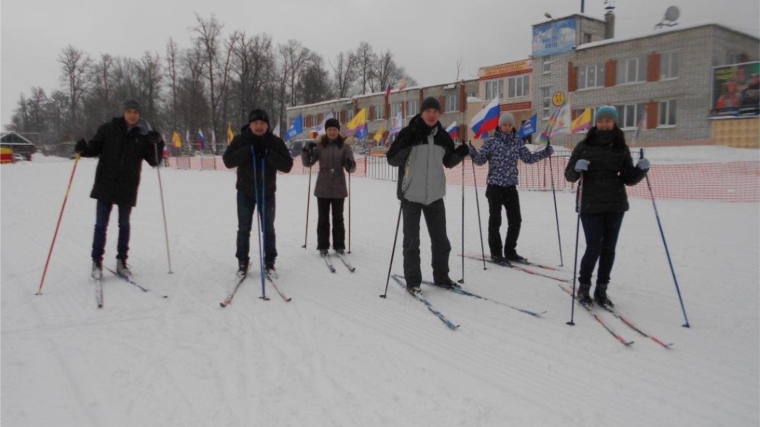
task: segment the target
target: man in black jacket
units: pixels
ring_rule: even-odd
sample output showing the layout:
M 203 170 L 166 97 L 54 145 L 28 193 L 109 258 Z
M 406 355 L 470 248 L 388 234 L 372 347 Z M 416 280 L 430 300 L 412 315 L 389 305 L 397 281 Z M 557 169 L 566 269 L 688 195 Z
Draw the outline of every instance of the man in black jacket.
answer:
M 130 232 L 130 213 L 136 203 L 143 159 L 151 166 L 158 166 L 163 150 L 164 144 L 159 133 L 153 130 L 148 122 L 141 118 L 139 103 L 133 99 L 125 102 L 122 117 L 116 117 L 99 127 L 94 137 L 87 143 L 83 138 L 76 143 L 75 151 L 83 157 L 99 157 L 93 188 L 90 197 L 97 200 L 96 217 L 92 250 L 92 277 L 96 279 L 102 278 L 102 262 L 105 249 L 107 227 L 113 205 L 117 205 L 119 213 L 119 232 L 117 248 L 117 273 L 125 277 L 131 276 L 131 272 L 126 263 L 128 256 Z
M 422 279 L 420 263 L 420 219 L 424 214 L 431 241 L 434 283 L 447 287 L 451 287 L 456 285 L 449 277 L 449 257 L 451 246 L 446 233 L 446 213 L 443 199 L 446 189 L 446 179 L 443 167 L 454 168 L 469 152 L 468 147 L 463 144 L 456 148 L 452 139 L 440 123 L 441 107 L 437 99 L 428 96 L 423 102 L 420 109 L 421 113 L 412 118 L 408 126 L 402 129 L 387 153 L 388 164 L 399 168 L 397 196 L 401 201 L 404 221 L 403 230 L 404 236 L 403 241 L 404 273 L 408 291 L 418 293 Z
M 249 123 L 241 129 L 241 133 L 234 137 L 223 155 L 224 165 L 229 168 L 237 167 L 237 214 L 238 218 L 237 245 L 238 270 L 237 276 L 240 280 L 246 275 L 249 265 L 250 239 L 254 209 L 259 205 L 259 215 L 264 231 L 264 262 L 267 273 L 273 273 L 277 255 L 275 231 L 274 227 L 275 213 L 276 176 L 278 171 L 289 173 L 293 166 L 293 161 L 289 151 L 283 140 L 271 133 L 268 114 L 262 109 L 254 109 L 249 116 Z

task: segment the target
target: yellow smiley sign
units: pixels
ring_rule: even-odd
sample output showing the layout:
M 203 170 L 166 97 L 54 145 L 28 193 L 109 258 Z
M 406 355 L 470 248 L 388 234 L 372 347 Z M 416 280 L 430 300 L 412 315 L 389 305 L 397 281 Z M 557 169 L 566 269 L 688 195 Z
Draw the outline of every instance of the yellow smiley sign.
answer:
M 564 95 L 563 93 L 558 91 L 554 93 L 552 97 L 552 101 L 554 106 L 559 106 L 563 104 L 564 100 Z

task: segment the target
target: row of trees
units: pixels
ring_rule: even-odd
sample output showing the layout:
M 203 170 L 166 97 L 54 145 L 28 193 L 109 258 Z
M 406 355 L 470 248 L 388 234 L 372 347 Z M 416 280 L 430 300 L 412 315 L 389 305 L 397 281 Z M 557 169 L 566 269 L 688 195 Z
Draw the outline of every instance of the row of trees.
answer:
M 261 107 L 270 112 L 272 127 L 278 123 L 286 130 L 285 107 L 380 91 L 404 78 L 414 85 L 414 80 L 396 63 L 390 50 L 378 54 L 367 42 L 361 42 L 355 50 L 342 52 L 326 64 L 323 57 L 295 40 L 276 45 L 268 34 L 249 35 L 243 30 L 223 35 L 223 25 L 212 15 L 208 20 L 196 15 L 197 24 L 191 30 L 191 48 L 182 49 L 171 37 L 167 42 L 163 57 L 156 52 L 145 52 L 140 59 L 116 57 L 106 53 L 95 59 L 73 46 L 66 47 L 59 56 L 61 86 L 48 94 L 40 87 L 32 87 L 29 96 L 21 94 L 12 118 L 6 129 L 27 134 L 48 153 L 66 154 L 70 147 L 60 147 L 62 141 L 70 141 L 91 135 L 100 124 L 119 114 L 124 100 L 134 98 L 141 104 L 143 116 L 149 119 L 155 128 L 167 132 L 189 130 L 194 135 L 198 129 L 213 130 L 223 141 L 228 122 L 236 127 L 245 122 L 251 109 Z

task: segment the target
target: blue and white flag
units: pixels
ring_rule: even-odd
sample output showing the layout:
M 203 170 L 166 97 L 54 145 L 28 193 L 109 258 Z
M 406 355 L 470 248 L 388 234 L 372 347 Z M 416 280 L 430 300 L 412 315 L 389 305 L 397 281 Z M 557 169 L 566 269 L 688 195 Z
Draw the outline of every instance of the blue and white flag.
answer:
M 537 114 L 534 114 L 531 118 L 523 123 L 517 135 L 521 138 L 525 138 L 530 135 L 536 132 L 537 120 Z
M 288 128 L 286 135 L 285 140 L 289 140 L 302 133 L 303 131 L 303 118 L 300 113 L 294 120 L 293 124 Z

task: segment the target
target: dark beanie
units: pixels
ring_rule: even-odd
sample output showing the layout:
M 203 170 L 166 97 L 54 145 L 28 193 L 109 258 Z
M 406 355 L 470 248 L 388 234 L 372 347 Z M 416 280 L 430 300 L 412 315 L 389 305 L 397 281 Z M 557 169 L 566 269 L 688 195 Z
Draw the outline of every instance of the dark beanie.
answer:
M 432 97 L 427 97 L 422 103 L 420 110 L 420 112 L 422 112 L 428 109 L 434 109 L 440 112 L 441 112 L 441 106 L 439 102 L 436 98 Z
M 133 99 L 128 99 L 130 100 L 125 101 L 123 110 L 125 111 L 129 109 L 133 109 L 138 111 L 139 113 L 141 109 L 140 105 L 137 101 Z
M 337 129 L 340 130 L 340 124 L 338 120 L 334 118 L 329 118 L 325 123 L 325 130 L 332 127 Z
M 264 121 L 269 126 L 270 124 L 268 115 L 265 110 L 261 109 L 253 109 L 249 115 L 249 124 L 254 121 Z

